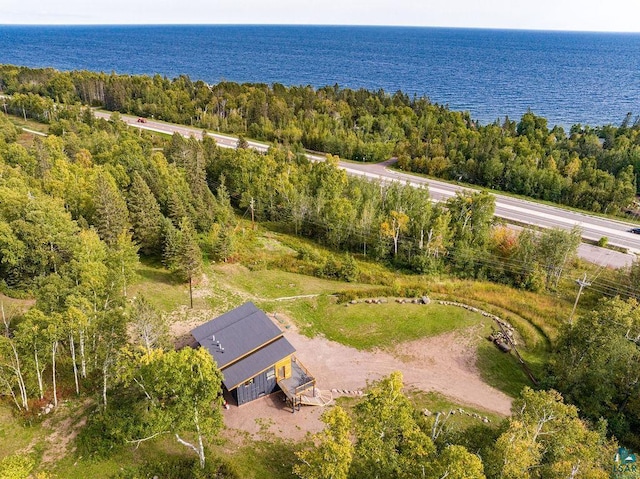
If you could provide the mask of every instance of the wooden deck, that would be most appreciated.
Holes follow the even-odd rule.
[[[315,387],[316,382],[315,379],[297,358],[293,357],[291,364],[291,377],[279,380],[277,382],[286,397],[292,408],[294,413],[297,407],[299,411],[301,404],[325,405],[316,403],[315,396],[317,390]]]

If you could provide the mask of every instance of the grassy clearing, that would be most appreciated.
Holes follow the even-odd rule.
[[[517,396],[524,386],[532,386],[531,382],[514,354],[506,354],[499,351],[496,346],[488,341],[483,341],[478,345],[477,352],[477,366],[480,371],[481,376],[486,383],[496,388],[513,397]]]
[[[320,297],[300,300],[288,305],[288,311],[298,323],[303,333],[309,336],[322,334],[330,340],[364,350],[378,348],[391,349],[399,343],[437,335],[478,325],[481,326],[480,336],[487,336],[495,325],[493,321],[479,314],[458,307],[435,304],[426,305],[408,304],[398,304],[392,301],[385,304],[339,304],[324,295]],[[531,382],[513,354],[503,354],[491,343],[485,340],[476,339],[478,359],[476,363],[483,379],[490,385],[513,397],[517,396],[524,386],[531,386]],[[547,354],[543,351],[527,351],[523,349],[522,354],[534,373],[540,369]]]
[[[189,306],[189,288],[188,283],[184,283],[179,281],[168,271],[162,266],[147,262],[141,262],[137,272],[138,279],[129,289],[129,294],[132,298],[138,295],[142,295],[160,310],[164,312],[171,312],[183,306]],[[201,308],[208,307],[208,303],[206,299],[194,296],[194,308]]]
[[[421,411],[428,409],[431,413],[435,414],[439,412],[446,415],[450,410],[458,410],[460,406],[445,396],[437,392],[426,392],[418,390],[409,390],[406,394],[414,406]],[[478,425],[480,421],[472,416],[465,414],[455,414],[450,417],[449,422],[452,427],[463,429],[470,426]],[[498,424],[503,418],[502,416],[479,408],[465,406],[464,411],[473,414],[477,414],[482,417],[487,417],[491,424]]]
[[[313,277],[306,275],[273,269],[257,270],[250,270],[242,265],[226,265],[216,268],[216,272],[221,276],[229,289],[241,290],[252,296],[265,300],[271,300],[279,298],[315,294],[331,294],[342,291],[354,289],[364,291],[375,289],[375,285],[348,283]]]
[[[72,454],[66,456],[56,463],[54,468],[50,469],[52,473],[61,478],[72,479],[83,479],[91,477],[104,477],[102,478],[112,477],[125,470],[132,464],[136,464],[136,459],[128,450],[115,454],[108,459],[102,460],[94,460],[86,458],[79,458]]]
[[[14,409],[8,404],[0,403],[0,459],[9,456],[18,452],[23,452],[32,447],[35,449],[38,444],[41,440],[42,432],[42,427],[38,424],[30,425],[25,425],[23,420],[14,414]]]
[[[457,307],[434,304],[427,305],[409,304],[399,304],[389,297],[386,304],[337,304],[334,299],[324,296],[298,301],[288,305],[287,309],[298,322],[303,333],[309,336],[323,334],[330,340],[361,349],[369,349],[385,346],[391,346],[406,341],[433,336],[459,329],[465,328],[490,321],[480,315]]]
[[[1,310],[4,310],[4,314],[6,318],[10,319],[10,318],[27,310],[35,304],[35,299],[18,299],[10,297],[0,293],[0,315],[2,314]]]
[[[513,322],[529,347],[534,347],[555,338],[560,328],[570,313],[570,304],[561,298],[519,290],[507,286],[487,282],[471,281],[448,280],[435,283],[431,286],[431,291],[453,300],[472,304]]]
[[[292,472],[293,465],[297,462],[294,452],[300,448],[300,444],[272,437],[259,440],[247,440],[244,445],[236,450],[231,454],[223,453],[233,469],[241,477],[247,479],[260,479],[271,477],[285,479],[293,479],[297,477]]]
[[[7,117],[13,124],[19,128],[25,128],[43,133],[48,133],[49,128],[48,124],[43,123],[27,118],[26,120],[21,116],[12,115],[8,114]]]

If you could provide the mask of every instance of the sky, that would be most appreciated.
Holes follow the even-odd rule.
[[[630,32],[640,32],[640,0],[388,0],[110,0],[105,2],[92,0],[0,0],[0,25],[5,24],[310,24],[333,25],[387,25],[556,30]]]

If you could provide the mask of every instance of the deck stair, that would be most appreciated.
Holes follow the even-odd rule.
[[[321,390],[314,388],[311,396],[308,392],[300,395],[300,402],[302,405],[319,406],[325,406],[333,401],[333,397],[331,391],[327,390]]]
[[[311,374],[297,358],[293,356],[291,364],[291,377],[278,380],[278,384],[285,395],[287,401],[291,407],[293,412],[300,409],[300,405],[308,405],[323,406],[332,400],[332,394],[328,391],[321,391],[315,387],[316,383],[315,379]]]

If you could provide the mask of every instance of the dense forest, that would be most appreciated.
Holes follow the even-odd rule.
[[[239,215],[324,244],[333,253],[327,258],[312,258],[314,253],[301,247],[297,254],[315,264],[311,274],[346,281],[362,280],[355,258],[382,262],[402,271],[487,279],[534,291],[554,290],[579,245],[580,231],[512,231],[494,223],[492,196],[486,193],[461,194],[444,204],[432,204],[427,190],[396,184],[385,185],[347,176],[333,158],[311,164],[297,148],[274,147],[264,154],[248,149],[219,149],[212,138],[157,137],[131,129],[114,114],[110,121],[99,119],[62,92],[76,92],[75,78],[89,73],[61,74],[44,69],[16,87],[34,91],[13,95],[7,108],[15,108],[21,98],[27,101],[19,115],[33,115],[40,107],[50,135],[19,143],[17,127],[0,114],[0,291],[10,296],[36,299],[27,313],[3,312],[0,339],[0,394],[24,417],[34,417],[34,406],[48,394],[56,407],[60,397],[94,397],[96,406],[79,440],[80,451],[97,457],[168,433],[197,457],[196,469],[212,468],[212,477],[234,477],[219,462],[208,466],[206,444],[221,429],[220,373],[208,355],[188,348],[176,352],[166,344],[167,326],[162,316],[143,297],[131,298],[127,291],[140,258],[162,262],[182,281],[189,282],[200,274],[204,260],[233,260]],[[640,261],[631,267],[618,273],[619,298],[607,300],[559,334],[543,385],[559,390],[565,397],[552,390],[524,390],[514,405],[514,414],[496,429],[483,425],[456,435],[411,407],[401,391],[402,379],[395,374],[371,387],[368,397],[355,408],[353,421],[338,407],[325,415],[326,429],[315,437],[317,447],[301,450],[295,472],[301,478],[341,477],[606,478],[618,439],[626,446],[640,448],[639,354],[640,310],[634,298],[640,296]],[[402,100],[414,105],[465,118],[420,100]],[[382,101],[385,95],[351,92]],[[13,89],[4,70],[3,90]],[[313,105],[317,93],[304,89]],[[147,82],[146,77],[112,77]],[[50,99],[33,93],[44,87]],[[156,78],[169,89],[173,83]],[[38,75],[50,78],[39,85]]]
[[[309,86],[222,83],[211,85],[182,76],[172,80],[159,76],[130,76],[83,71],[59,72],[52,69],[32,69],[3,65],[0,69],[0,90],[12,96],[4,106],[15,113],[47,121],[56,117],[55,103],[71,104],[78,102],[115,111],[201,127],[205,129],[237,134],[290,146],[299,145],[307,149],[325,152],[354,161],[380,161],[397,156],[400,168],[449,180],[461,181],[568,205],[596,212],[619,214],[631,205],[640,185],[640,125],[629,113],[618,126],[607,125],[595,127],[574,125],[568,133],[558,126],[549,129],[545,119],[528,111],[518,122],[505,118],[483,127],[466,113],[452,111],[425,98],[410,97],[402,93],[344,89],[337,85],[316,89]]]

